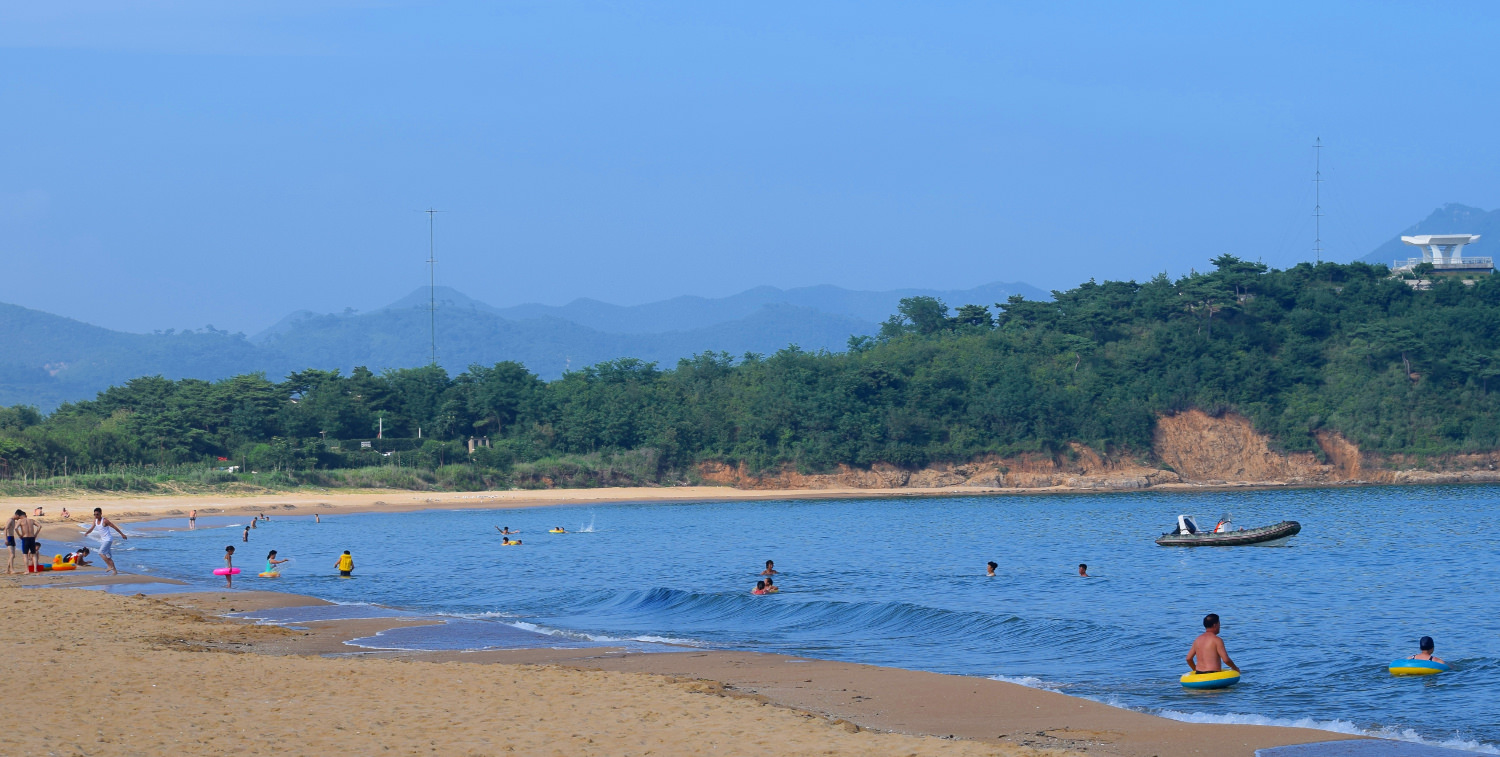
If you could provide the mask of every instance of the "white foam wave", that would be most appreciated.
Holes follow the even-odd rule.
[[[668,644],[683,646],[706,647],[707,645],[697,640],[648,635],[628,637],[618,637],[601,634],[594,634],[550,628],[523,621],[515,621],[508,624],[519,629],[541,634],[581,641],[608,643],[634,642]]]
[[[1457,735],[1449,739],[1439,741],[1423,737],[1414,730],[1407,728],[1387,727],[1371,729],[1361,728],[1351,722],[1339,719],[1321,720],[1310,718],[1280,718],[1251,714],[1230,713],[1222,714],[1160,710],[1153,713],[1166,718],[1183,722],[1196,723],[1259,725],[1314,729],[1347,735],[1364,736],[1409,742],[1429,746],[1474,752],[1483,754],[1500,755],[1500,747]]]
[[[989,677],[989,679],[1024,686],[1030,688],[1049,690],[1058,690],[1062,685],[1031,676],[1017,676],[995,675]]]

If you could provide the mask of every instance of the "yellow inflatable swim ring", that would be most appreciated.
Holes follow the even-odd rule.
[[[262,572],[258,574],[258,577],[267,578],[279,578],[281,573],[273,571],[269,571],[267,572]]]
[[[1181,676],[1180,682],[1183,687],[1198,690],[1203,690],[1227,688],[1236,684],[1240,681],[1240,672],[1231,669],[1207,673],[1188,673]]]
[[[549,533],[557,534],[568,533],[563,529],[559,529],[553,528],[555,529],[549,529]]]

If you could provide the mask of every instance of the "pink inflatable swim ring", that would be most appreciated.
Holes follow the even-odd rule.
[[[213,570],[213,574],[217,576],[236,575],[241,572],[239,568],[221,568]]]

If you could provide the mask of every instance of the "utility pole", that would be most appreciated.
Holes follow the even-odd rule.
[[[1315,144],[1315,207],[1314,211],[1315,223],[1315,241],[1314,250],[1317,263],[1321,264],[1321,253],[1323,249],[1321,245],[1321,219],[1324,215],[1321,211],[1320,194],[1322,181],[1321,176],[1321,138],[1317,137]]]
[[[436,365],[435,330],[435,214],[443,211],[430,208],[425,211],[429,216],[429,259],[428,259],[430,279],[429,283],[430,297],[429,311],[430,319],[431,365]]]

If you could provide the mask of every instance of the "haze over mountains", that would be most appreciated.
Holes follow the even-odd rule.
[[[903,297],[930,294],[953,304],[993,304],[1016,294],[1039,300],[1049,295],[1024,283],[994,283],[961,291],[909,290],[866,292],[823,286],[784,290],[764,286],[725,298],[682,297],[627,308],[584,298],[562,306],[524,305],[500,309],[445,286],[437,289],[438,362],[453,373],[472,365],[515,359],[547,379],[604,360],[630,356],[671,366],[680,358],[707,351],[772,353],[793,343],[806,350],[843,350],[850,335],[874,333]],[[148,334],[125,333],[18,306],[0,304],[0,405],[31,404],[49,410],[64,402],[88,398],[112,384],[143,375],[211,379],[260,370],[274,378],[308,367],[349,370],[360,365],[375,370],[426,365],[430,358],[428,289],[422,288],[385,307],[366,313],[318,314],[300,310],[254,336],[207,330]]]
[[[948,291],[909,289],[875,292],[821,286],[787,289],[759,287],[723,298],[684,296],[636,306],[621,306],[583,298],[561,306],[529,304],[498,308],[450,287],[437,288],[437,361],[452,373],[470,366],[515,359],[547,379],[606,360],[629,356],[670,366],[679,359],[707,351],[770,354],[793,343],[806,350],[843,350],[850,335],[874,334],[904,296],[937,296],[952,306],[1002,302],[1014,293],[1036,301],[1050,295],[1028,284],[996,282],[966,290]],[[359,365],[377,370],[425,365],[430,359],[428,289],[422,288],[376,311],[321,314],[300,310],[253,336],[210,330],[140,334],[122,332],[19,306],[0,304],[0,405],[27,404],[49,410],[66,401],[87,399],[110,385],[145,375],[211,380],[259,370],[274,379],[304,368],[349,370]],[[1398,236],[1429,233],[1470,233],[1484,235],[1465,254],[1486,255],[1500,243],[1500,210],[1488,211],[1450,202],[1388,240],[1360,260],[1387,265],[1415,254]]]

